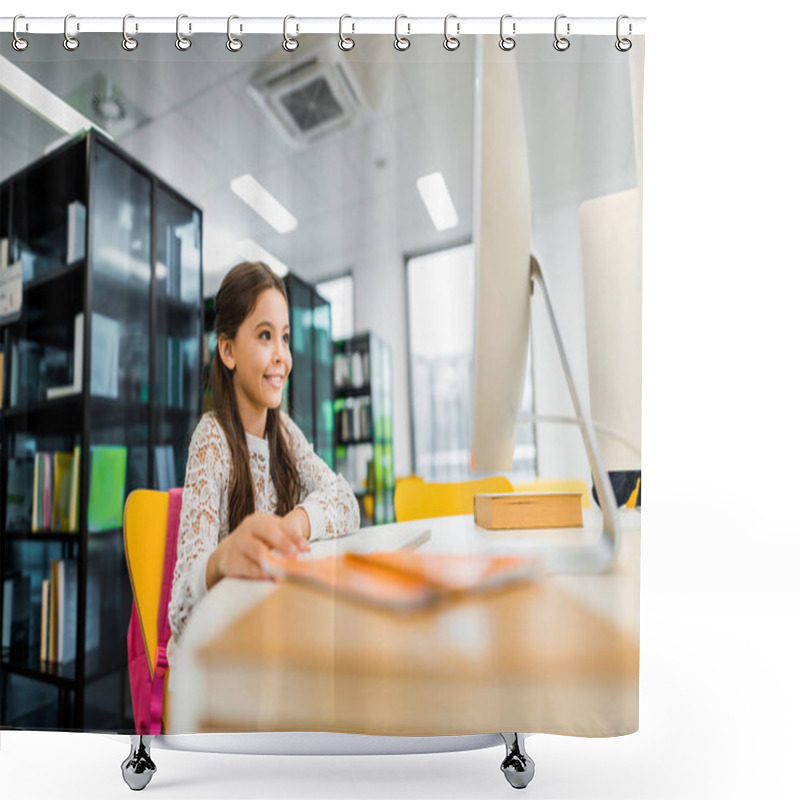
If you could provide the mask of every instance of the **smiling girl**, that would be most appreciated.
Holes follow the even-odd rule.
[[[172,634],[168,647],[168,659],[179,639],[194,605],[223,577],[266,578],[259,562],[271,548],[289,555],[310,549],[307,541],[339,536],[360,528],[359,505],[348,483],[317,456],[296,423],[280,411],[282,394],[292,366],[288,300],[282,279],[262,262],[243,262],[229,270],[216,295],[217,349],[210,368],[213,409],[201,416],[190,442],[182,502],[169,619]]]

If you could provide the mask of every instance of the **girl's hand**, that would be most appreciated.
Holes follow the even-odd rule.
[[[261,566],[261,561],[273,548],[285,555],[294,555],[299,552],[311,550],[308,542],[298,529],[280,516],[260,512],[256,512],[247,516],[234,531],[220,541],[207,563],[206,576],[206,584],[209,589],[224,577],[239,577],[264,579],[265,575]]]

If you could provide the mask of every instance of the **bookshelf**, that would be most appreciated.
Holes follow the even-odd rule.
[[[283,397],[282,410],[290,415],[312,445],[316,453],[333,469],[334,465],[334,445],[332,321],[330,303],[317,292],[314,287],[292,272],[284,277],[290,308],[290,346],[293,365]]]
[[[212,361],[216,351],[217,339],[215,329],[215,297],[208,297],[203,300],[203,367],[202,379],[203,393],[202,409],[203,413],[213,409],[213,402],[210,381],[210,370]]]
[[[394,521],[394,491],[391,351],[390,347],[373,332],[365,332],[334,343],[334,428],[336,460],[336,471],[342,473],[354,488],[361,510],[362,525],[390,523]]]
[[[183,484],[188,445],[201,408],[202,291],[202,212],[109,140],[89,129],[0,183],[0,235],[9,270],[21,271],[21,309],[0,319],[0,349],[3,354],[3,390],[0,396],[0,616],[0,727],[45,730],[96,730],[131,732],[133,725],[127,669],[126,635],[132,600],[121,528],[125,497],[136,488],[164,489]]]

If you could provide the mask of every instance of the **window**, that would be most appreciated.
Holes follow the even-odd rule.
[[[414,472],[429,481],[459,481],[475,478],[470,472],[474,330],[475,280],[473,248],[471,244],[410,259],[407,264],[409,347],[415,464]],[[512,480],[533,480],[534,474],[533,424],[522,424],[518,426],[513,469],[509,474]],[[528,367],[522,403],[522,409],[531,410],[532,384]]]
[[[327,300],[331,303],[332,325],[332,338],[336,340],[350,338],[354,333],[353,277],[350,273],[333,279],[322,281],[316,284],[317,291]]]

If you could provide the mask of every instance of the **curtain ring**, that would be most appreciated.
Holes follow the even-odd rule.
[[[228,17],[227,30],[227,38],[226,47],[231,52],[237,52],[242,48],[243,44],[242,40],[232,36],[231,29],[231,20],[240,18],[236,15],[232,15]]]
[[[460,45],[460,41],[457,37],[460,32],[460,22],[457,22],[456,30],[457,34],[456,36],[450,36],[447,30],[448,20],[451,18],[457,18],[456,14],[449,14],[445,17],[444,24],[444,36],[443,47],[449,51],[455,51]]]
[[[78,39],[69,35],[68,30],[68,20],[77,16],[74,14],[66,14],[64,22],[64,40],[63,44],[64,48],[70,51],[73,51],[77,49],[79,45]],[[76,30],[79,30],[79,24],[76,22]]]
[[[182,51],[186,51],[190,48],[192,43],[190,39],[182,35],[180,31],[180,22],[182,18],[187,18],[188,14],[178,14],[176,21],[176,40],[175,44],[176,48]],[[188,28],[191,32],[191,23]]]
[[[400,19],[403,18],[408,19],[406,15],[402,14],[395,17],[395,37],[394,46],[397,51],[404,51],[409,48],[411,43],[409,38],[399,36],[398,25]],[[407,23],[408,33],[410,36],[410,23]]]
[[[559,35],[558,30],[558,23],[560,19],[565,19],[567,15],[560,14],[555,17],[554,30],[555,40],[553,44],[554,48],[559,51],[562,52],[568,49],[570,45],[570,41],[565,37]],[[570,32],[570,23],[567,21],[567,37]]]
[[[138,40],[135,38],[128,35],[126,30],[127,20],[135,16],[131,14],[126,14],[123,19],[122,30],[123,37],[122,44],[123,49],[129,52],[135,50],[138,46]],[[138,24],[136,24],[136,28],[138,31]]]
[[[295,19],[297,18],[291,15],[287,15],[284,19],[283,31],[284,39],[282,45],[285,51],[295,51],[299,46],[299,42],[297,38],[289,35],[287,31],[287,23],[289,19]],[[299,26],[296,22],[296,28],[299,33]]]
[[[18,14],[13,19],[12,32],[13,30],[13,40],[12,44],[15,50],[19,51],[23,51],[27,48],[29,43],[27,39],[20,37],[17,32],[17,19],[25,18],[24,15]]]
[[[500,24],[500,39],[499,46],[502,50],[507,51],[512,50],[515,46],[516,43],[514,38],[505,34],[503,28],[505,19],[513,16],[510,14],[505,14],[501,17]],[[512,33],[516,35],[516,25],[514,21],[512,24]]]
[[[346,51],[352,50],[355,44],[354,39],[343,36],[343,20],[346,18],[353,19],[349,14],[345,14],[340,17],[339,24],[339,40],[338,45],[341,50]],[[355,24],[352,22],[352,32],[355,32]]]
[[[615,48],[621,52],[626,52],[631,49],[632,43],[630,39],[620,37],[620,22],[624,19],[628,19],[628,15],[621,15],[617,18],[616,27],[616,37]],[[628,35],[631,35],[632,31],[632,27],[630,23],[628,23]]]

